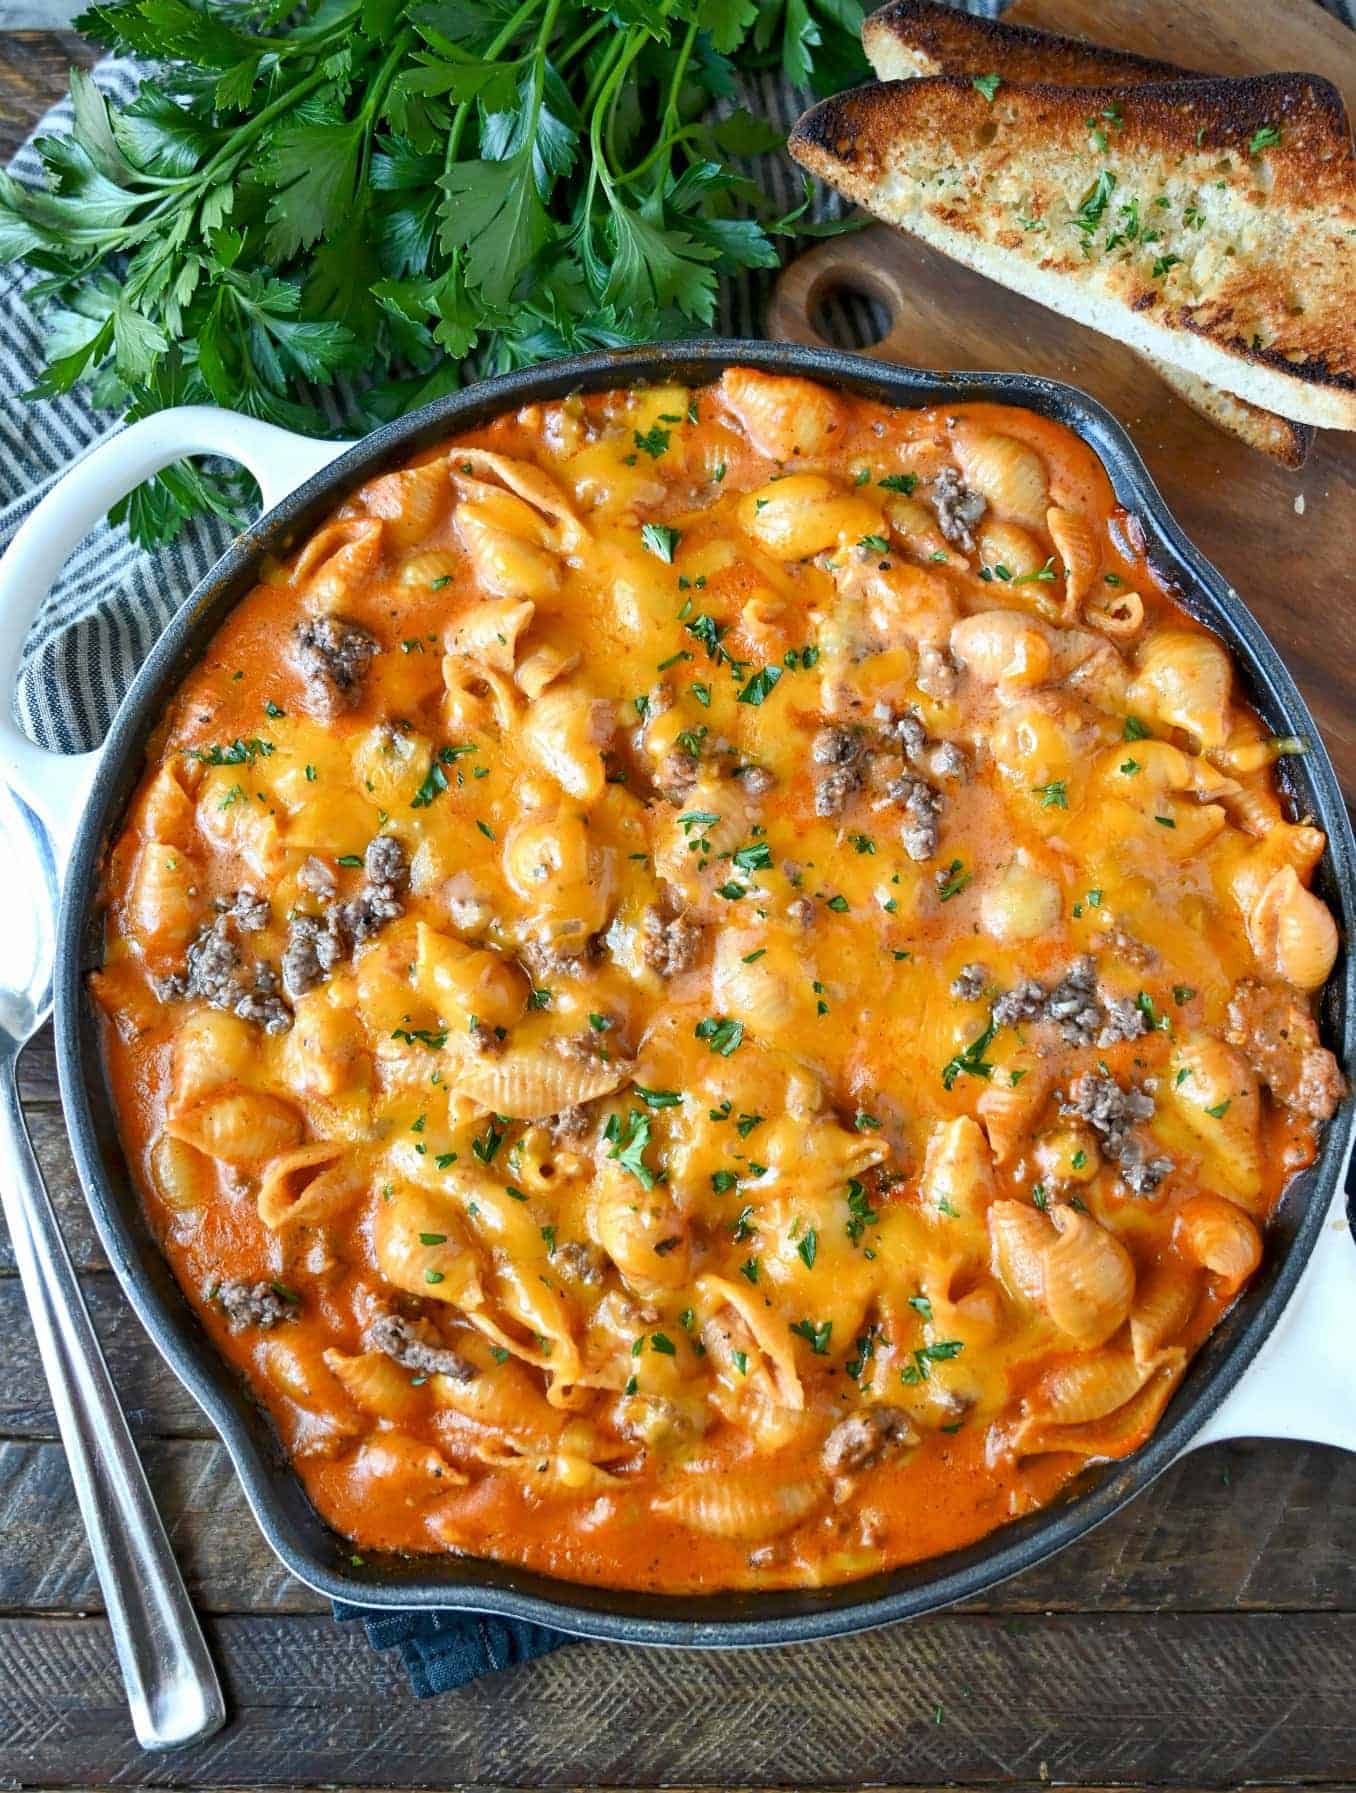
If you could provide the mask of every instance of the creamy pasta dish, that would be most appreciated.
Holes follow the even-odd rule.
[[[1063,425],[1005,405],[893,409],[797,380],[732,368],[715,386],[616,391],[527,406],[364,484],[235,608],[168,710],[106,871],[107,961],[93,979],[125,1146],[158,1238],[209,1332],[266,1407],[318,1511],[361,1549],[470,1553],[594,1584],[666,1591],[834,1583],[943,1551],[1051,1500],[1085,1462],[1128,1454],[1150,1435],[1190,1357],[1260,1264],[1265,1222],[1345,1087],[1311,1012],[1339,948],[1333,917],[1308,887],[1325,837],[1281,800],[1273,762],[1304,743],[1271,738],[1237,690],[1226,649],[1170,599],[1095,455]]]

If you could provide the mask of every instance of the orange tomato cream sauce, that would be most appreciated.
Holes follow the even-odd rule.
[[[487,1557],[602,1586],[671,1591],[841,1583],[968,1542],[1052,1499],[1085,1462],[1128,1454],[1151,1434],[1191,1355],[1258,1266],[1266,1221],[1344,1087],[1311,1014],[1338,947],[1332,916],[1308,888],[1325,836],[1280,801],[1272,740],[1239,693],[1226,649],[1170,599],[1091,450],[1061,424],[993,403],[896,410],[802,381],[733,368],[711,387],[620,390],[524,407],[361,486],[239,603],[171,704],[106,867],[106,965],[92,976],[126,1151],[156,1234],[209,1334],[266,1408],[317,1509],[358,1548]]]

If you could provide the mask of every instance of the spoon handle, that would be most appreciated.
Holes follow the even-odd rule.
[[[220,1686],[137,1454],[90,1319],[26,1130],[18,1098],[13,1057],[8,1055],[0,1069],[0,1196],[124,1680],[136,1737],[145,1750],[169,1749],[212,1734],[225,1722],[225,1708]]]

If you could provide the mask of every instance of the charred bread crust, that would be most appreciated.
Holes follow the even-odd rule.
[[[1046,31],[964,13],[937,0],[893,0],[865,20],[861,37],[867,56],[881,79],[948,73],[950,63],[974,64],[976,73],[992,67],[1006,80],[1021,82],[1051,81],[1062,85],[1127,85],[1204,78],[1196,71],[1131,53],[1088,43]]]

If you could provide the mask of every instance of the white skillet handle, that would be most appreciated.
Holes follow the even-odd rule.
[[[0,562],[0,780],[17,790],[50,827],[62,860],[100,754],[96,751],[75,756],[48,752],[27,739],[14,720],[13,697],[27,633],[69,555],[115,501],[158,470],[188,455],[211,454],[242,462],[259,483],[266,511],[350,445],[297,436],[267,423],[208,406],[192,406],[161,411],[97,442],[60,480],[26,518]]]
[[[1305,1271],[1279,1322],[1232,1393],[1191,1442],[1190,1449],[1222,1440],[1249,1437],[1289,1439],[1329,1444],[1356,1453],[1356,1250],[1347,1219],[1347,1192],[1343,1181],[1334,1195],[1325,1223]]]

